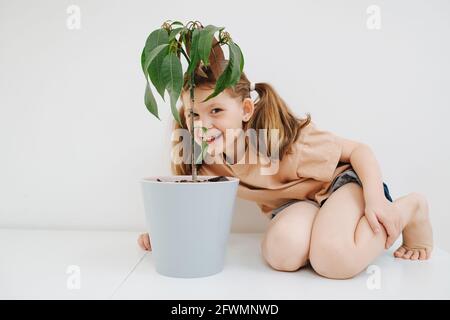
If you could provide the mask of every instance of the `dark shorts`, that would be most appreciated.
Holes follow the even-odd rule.
[[[354,182],[359,184],[362,188],[362,183],[356,173],[353,169],[348,169],[336,176],[332,183],[330,188],[332,193],[333,192],[342,186],[350,182]],[[301,200],[293,199],[273,210],[271,214],[271,218],[273,218],[282,210],[292,204],[300,201],[304,201],[309,202],[313,204],[319,208],[325,203],[327,199],[323,200],[320,205],[316,202],[309,199]],[[393,202],[392,198],[389,192],[388,186],[383,181],[384,194],[387,199],[391,202]]]

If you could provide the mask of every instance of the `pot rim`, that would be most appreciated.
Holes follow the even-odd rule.
[[[141,183],[156,183],[161,184],[161,183],[165,184],[188,185],[202,185],[199,183],[195,182],[185,182],[181,183],[173,181],[156,181],[158,178],[162,180],[169,178],[174,180],[189,179],[189,177],[192,181],[192,175],[171,175],[169,176],[152,176],[146,177],[141,179]],[[210,183],[217,184],[217,183],[221,184],[226,183],[239,182],[239,178],[227,176],[224,176],[229,179],[229,181],[225,181],[203,182],[206,183]],[[204,178],[208,179],[210,178],[217,177],[217,175],[198,175],[197,178]]]

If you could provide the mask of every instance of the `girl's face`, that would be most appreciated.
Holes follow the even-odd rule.
[[[233,98],[229,93],[229,87],[215,97],[203,103],[201,102],[206,99],[214,90],[196,86],[194,94],[195,101],[193,110],[194,114],[194,136],[197,144],[202,145],[202,139],[208,143],[208,147],[207,152],[212,156],[220,154],[226,150],[234,150],[229,148],[234,148],[234,142],[238,136],[242,134],[243,122],[247,122],[253,114],[254,109],[254,105],[251,99],[247,98],[242,101],[239,97]],[[190,117],[189,106],[191,105],[189,92],[183,92],[182,97],[185,108],[185,118],[190,131]],[[204,133],[202,127],[208,128]]]

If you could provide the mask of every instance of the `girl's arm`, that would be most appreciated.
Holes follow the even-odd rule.
[[[390,247],[398,236],[400,232],[399,227],[399,221],[393,221],[394,215],[389,214],[389,205],[384,195],[383,181],[380,167],[370,147],[366,144],[338,137],[338,140],[342,147],[342,152],[340,161],[350,163],[360,179],[363,185],[363,191],[365,203],[365,215],[372,229],[375,233],[380,232],[380,221],[386,229],[388,236],[386,244],[386,248]]]
[[[382,176],[380,168],[374,154],[369,146],[365,144],[359,143],[357,147],[353,149],[350,155],[350,163],[360,179],[363,185],[364,198],[370,200],[376,200],[384,199],[384,192]]]

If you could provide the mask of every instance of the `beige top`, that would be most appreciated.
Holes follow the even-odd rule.
[[[246,150],[246,164],[227,164],[222,158],[222,163],[202,164],[198,175],[216,175],[231,176],[239,178],[238,197],[256,202],[263,214],[270,218],[270,212],[290,200],[295,199],[303,200],[309,199],[319,204],[331,195],[329,188],[334,178],[343,171],[351,168],[351,164],[339,162],[342,150],[341,146],[337,141],[335,135],[330,132],[318,129],[314,123],[310,122],[307,126],[302,128],[299,137],[293,145],[291,154],[286,154],[281,162],[277,159],[278,171],[271,175],[262,175],[261,167],[268,169],[269,165],[263,165],[259,163],[249,164],[249,152],[257,153],[252,146]]]

